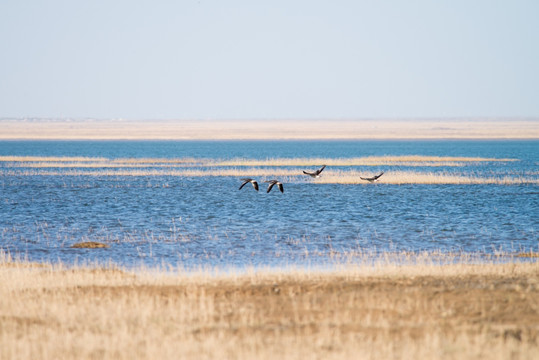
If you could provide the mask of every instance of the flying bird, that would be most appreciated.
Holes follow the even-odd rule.
[[[365,180],[371,182],[371,183],[374,182],[378,181],[378,179],[384,174],[383,170],[381,173],[372,177],[367,178],[361,177],[359,177],[363,180]]]
[[[316,178],[320,177],[320,173],[325,169],[326,165],[323,165],[321,168],[313,172],[311,172],[303,171],[303,173],[310,176],[314,178]]]
[[[259,187],[257,181],[253,179],[249,178],[242,178],[241,180],[243,181],[242,185],[239,188],[240,191],[247,183],[251,183],[256,191],[260,190],[259,189]]]
[[[276,180],[271,180],[267,181],[263,181],[270,184],[268,187],[267,192],[268,193],[270,192],[274,185],[277,185],[281,193],[284,193],[283,184],[280,182]]]

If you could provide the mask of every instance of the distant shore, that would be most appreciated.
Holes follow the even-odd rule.
[[[531,359],[538,353],[539,329],[539,268],[537,262],[517,262],[501,264],[475,263],[397,265],[389,262],[378,266],[345,267],[328,272],[293,270],[274,270],[224,274],[171,272],[146,270],[128,271],[119,268],[75,267],[9,261],[0,257],[0,358],[5,359],[158,359],[224,359],[299,359],[310,358],[339,359],[385,359],[389,358],[440,359]]]
[[[539,139],[539,119],[402,119],[312,120],[124,120],[119,119],[109,120],[83,119],[79,120],[57,119],[6,119],[0,119],[0,140],[280,140],[351,140],[446,139]]]

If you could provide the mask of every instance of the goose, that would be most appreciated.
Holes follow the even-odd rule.
[[[239,188],[240,191],[247,183],[251,183],[256,191],[260,190],[259,189],[259,187],[257,181],[253,179],[249,178],[242,178],[241,180],[243,181],[242,185]]]
[[[323,165],[321,168],[313,172],[311,172],[303,171],[303,173],[310,176],[314,178],[316,178],[320,177],[320,173],[325,169],[326,165]]]
[[[360,177],[363,181],[364,180],[371,182],[371,183],[374,182],[378,181],[378,179],[384,174],[383,170],[381,173],[372,177],[368,178]]]
[[[270,192],[274,185],[277,185],[281,193],[284,193],[283,184],[280,182],[276,180],[271,180],[267,181],[263,181],[270,184],[268,187],[267,192],[268,193]]]

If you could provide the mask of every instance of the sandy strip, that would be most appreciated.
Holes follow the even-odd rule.
[[[82,120],[32,119],[0,119],[0,140],[31,139],[60,139],[113,140],[117,139],[132,140],[140,139],[169,140],[221,140],[328,139],[539,139],[539,119],[452,119],[386,120],[376,119],[354,120],[169,120],[104,120],[86,119]]]

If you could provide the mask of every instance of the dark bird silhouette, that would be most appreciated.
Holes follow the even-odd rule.
[[[242,178],[241,180],[243,181],[242,185],[239,188],[240,191],[247,183],[251,183],[256,191],[260,190],[259,189],[259,187],[257,181],[250,178]]]
[[[378,179],[384,174],[383,170],[381,173],[372,177],[367,178],[361,177],[359,177],[363,180],[369,181],[370,182],[374,182],[378,181]]]
[[[281,193],[284,193],[283,184],[280,182],[276,180],[271,180],[267,181],[263,181],[270,184],[268,187],[267,192],[268,193],[270,192],[274,185],[277,185]]]
[[[311,172],[303,171],[303,173],[310,176],[314,178],[316,178],[320,177],[320,173],[325,169],[326,165],[323,165],[321,168],[313,172]]]

